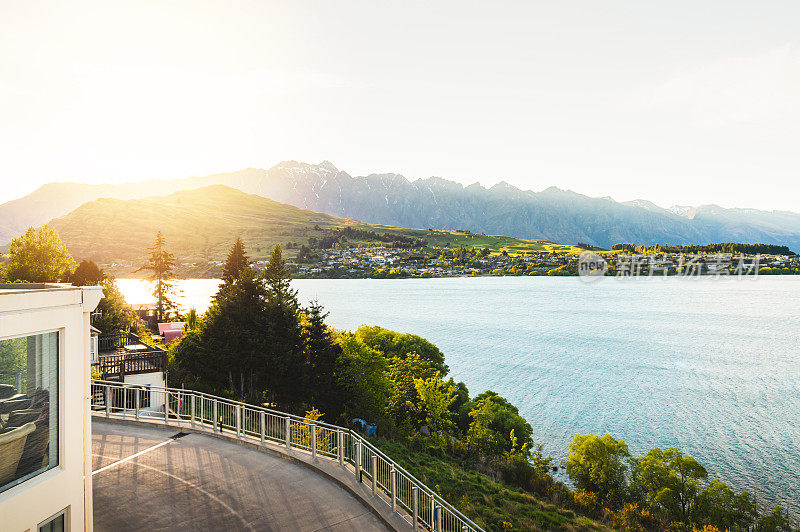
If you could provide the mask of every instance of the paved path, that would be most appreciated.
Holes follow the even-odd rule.
[[[177,430],[124,425],[93,420],[93,445],[94,526],[98,532],[136,530],[162,531],[185,530],[194,532],[205,531],[266,530],[295,531],[386,531],[385,527],[367,508],[343,489],[306,468],[283,459],[210,436],[193,433],[171,441]]]

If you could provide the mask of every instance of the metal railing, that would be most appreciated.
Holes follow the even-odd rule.
[[[167,365],[167,352],[160,349],[153,349],[153,350],[134,352],[116,355],[105,355],[99,357],[97,365],[98,370],[106,379],[110,376],[118,376],[122,378],[126,375],[155,372],[162,371],[166,371]]]
[[[108,351],[123,347],[128,345],[141,343],[140,337],[135,334],[128,332],[120,332],[122,333],[108,334],[109,335],[101,334],[99,337],[98,343],[100,352]]]
[[[155,420],[175,427],[191,427],[198,430],[218,434],[223,433],[263,445],[275,445],[308,453],[312,458],[334,461],[354,475],[358,482],[367,483],[373,495],[388,505],[411,525],[413,530],[428,530],[434,532],[482,531],[481,528],[359,434],[346,428],[298,416],[190,390],[128,384],[110,381],[91,380],[91,407],[93,412],[138,420]]]

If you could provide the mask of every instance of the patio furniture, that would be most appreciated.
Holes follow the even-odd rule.
[[[42,410],[37,408],[31,409],[16,410],[10,413],[8,419],[2,426],[3,429],[13,427],[15,428],[20,427],[27,423],[36,421],[42,413]]]
[[[34,423],[27,423],[21,427],[15,428],[7,432],[0,434],[0,486],[7,484],[16,478],[16,472],[25,447],[25,443],[29,434],[31,434],[36,428]]]
[[[10,398],[15,395],[22,395],[17,393],[16,386],[9,384],[0,384],[0,399],[6,399]]]
[[[36,471],[44,467],[48,461],[47,450],[49,442],[49,414],[45,411],[35,420],[35,430],[27,436],[25,443],[23,452],[18,465],[16,473],[17,477],[20,477]]]
[[[13,398],[4,400],[0,400],[0,414],[8,414],[13,411],[17,410],[26,409],[30,407],[32,402],[30,397],[24,396],[15,399]]]

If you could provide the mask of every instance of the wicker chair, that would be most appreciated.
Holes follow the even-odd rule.
[[[0,399],[7,399],[17,394],[16,388],[14,385],[6,384],[0,384]]]
[[[6,422],[2,427],[3,429],[12,427],[16,428],[30,422],[36,422],[42,413],[41,409],[36,408],[30,409],[16,410],[10,413]]]
[[[18,478],[16,474],[20,460],[22,456],[27,438],[29,434],[33,433],[36,428],[35,423],[27,423],[21,427],[15,428],[0,435],[0,487]]]
[[[27,436],[23,452],[19,462],[16,474],[19,477],[32,473],[46,466],[48,461],[47,450],[49,442],[49,413],[44,410],[35,421],[35,430]]]
[[[0,400],[0,414],[8,414],[16,410],[20,410],[29,408],[32,403],[31,397],[24,396],[19,398],[14,399],[14,398],[4,400]]]

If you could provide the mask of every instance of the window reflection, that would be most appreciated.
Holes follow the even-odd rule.
[[[0,341],[0,492],[7,489],[58,464],[58,333],[54,332]]]

